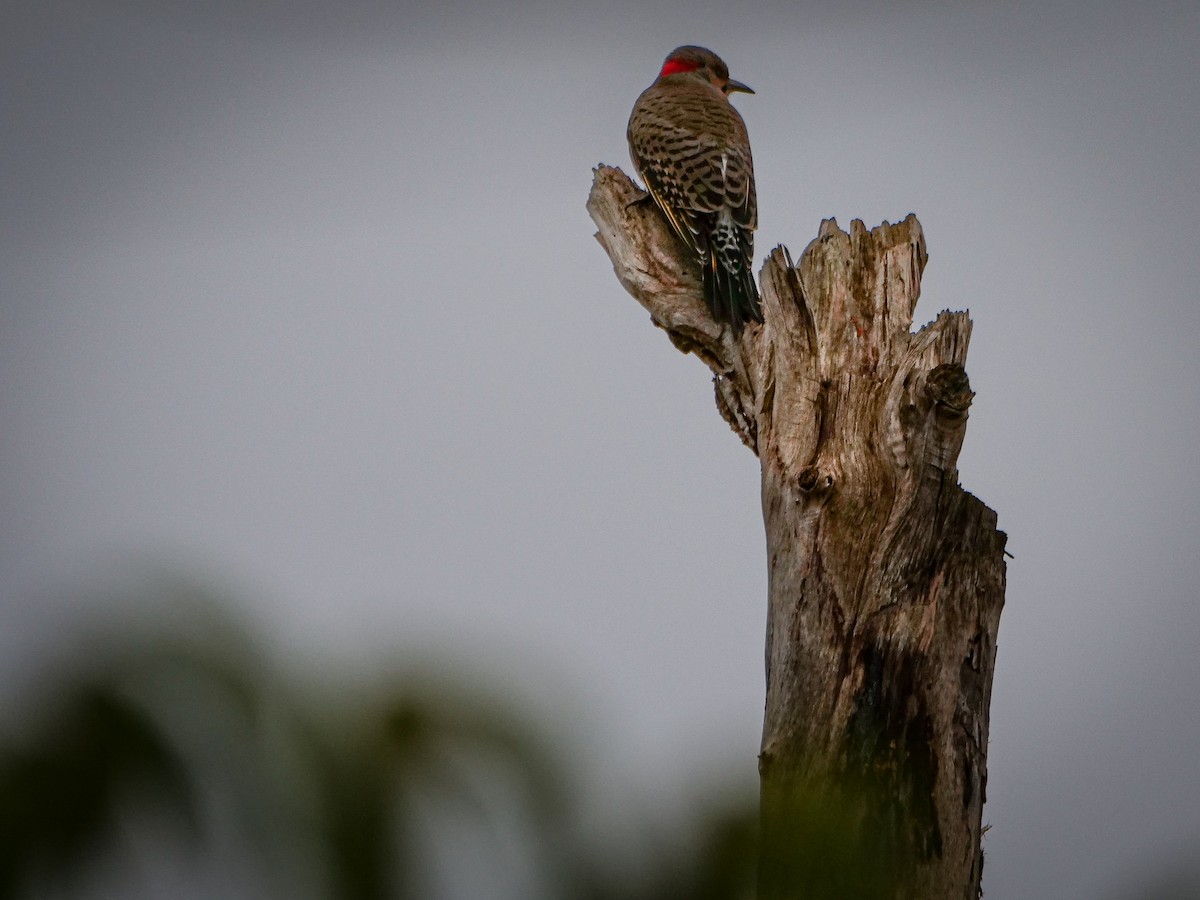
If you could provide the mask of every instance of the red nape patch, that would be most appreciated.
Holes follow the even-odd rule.
[[[664,77],[683,72],[689,72],[697,70],[701,65],[696,61],[668,59],[664,64],[659,77]]]

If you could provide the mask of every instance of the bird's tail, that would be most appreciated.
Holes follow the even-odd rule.
[[[758,290],[747,260],[739,251],[733,258],[714,246],[709,253],[708,264],[704,266],[703,290],[710,310],[716,320],[730,324],[735,334],[739,333],[748,321],[763,322]]]

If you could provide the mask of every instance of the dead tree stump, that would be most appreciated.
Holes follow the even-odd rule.
[[[587,206],[621,282],[681,351],[694,353],[713,370],[717,407],[733,430],[760,459],[769,577],[766,653],[766,708],[760,760],[762,821],[759,897],[768,898],[977,898],[980,891],[989,704],[1005,578],[1004,543],[994,512],[958,485],[956,465],[972,397],[964,365],[972,323],[964,312],[945,312],[914,334],[910,329],[927,253],[916,216],[868,230],[855,219],[848,234],[828,219],[795,266],[782,246],[772,252],[761,275],[764,325],[750,324],[738,338],[711,318],[702,298],[700,276],[660,215],[621,171],[599,166]]]

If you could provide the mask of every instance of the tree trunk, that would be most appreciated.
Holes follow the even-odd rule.
[[[718,410],[760,461],[769,571],[765,716],[760,765],[763,798],[759,898],[977,898],[982,870],[981,838],[990,696],[1005,575],[1003,534],[996,530],[996,514],[958,485],[955,465],[973,395],[963,366],[972,324],[963,312],[944,312],[915,334],[909,331],[927,254],[916,216],[868,230],[856,219],[847,234],[827,219],[795,267],[784,247],[773,250],[761,275],[764,325],[749,324],[738,338],[710,317],[701,295],[700,274],[655,208],[619,169],[599,167],[587,205],[620,280],[680,350],[694,353],[713,370]]]

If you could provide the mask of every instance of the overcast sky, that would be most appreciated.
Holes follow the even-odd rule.
[[[614,806],[688,796],[701,776],[733,773],[752,789],[761,726],[766,583],[757,462],[716,414],[706,368],[677,352],[618,285],[583,207],[596,162],[628,166],[624,134],[629,108],[676,44],[707,44],[758,94],[736,97],[753,141],[760,209],[758,259],[781,242],[798,255],[826,216],[875,224],[917,212],[930,245],[918,326],[944,308],[969,308],[976,325],[967,367],[977,395],[960,464],[962,484],[997,511],[1012,554],[992,710],[984,886],[991,898],[1116,898],[1122,883],[1200,846],[1199,546],[1200,280],[1200,6],[1194,3],[694,3],[504,4],[83,2],[4,3],[0,24],[0,648],[5,673],[26,672],[87,609],[98,574],[158,564],[227,586],[285,656],[316,668],[419,656],[512,684],[514,696],[564,695],[581,718],[561,728],[590,745],[593,787]]]

